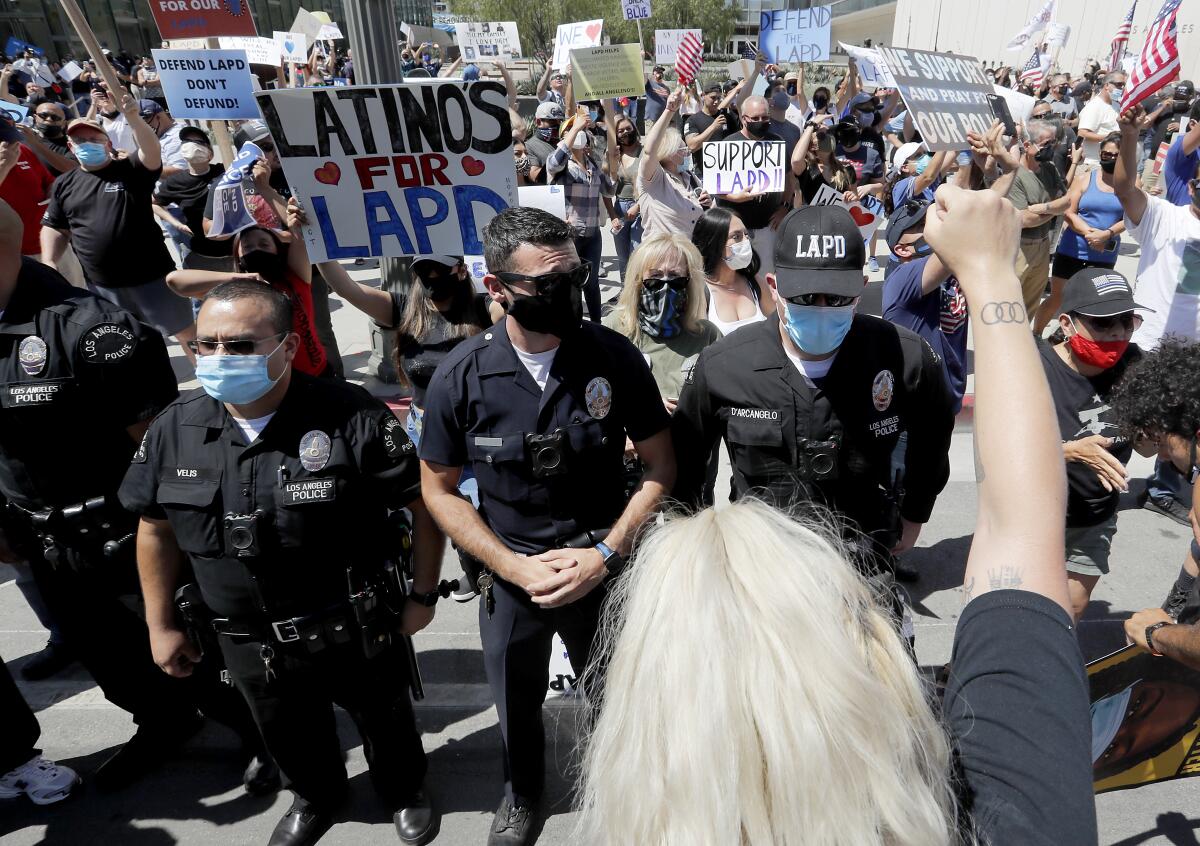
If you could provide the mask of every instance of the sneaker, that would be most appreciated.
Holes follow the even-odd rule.
[[[878,272],[880,268],[878,261],[876,257],[872,255],[868,260],[867,267],[869,272],[872,273]]]
[[[1143,503],[1142,507],[1147,510],[1161,514],[1185,526],[1190,526],[1190,509],[1172,496],[1146,496]]]
[[[0,799],[12,799],[24,794],[36,805],[49,805],[68,798],[73,788],[80,783],[80,778],[76,772],[65,766],[59,765],[39,755],[17,768],[0,777]]]
[[[27,658],[20,670],[21,677],[28,681],[40,681],[56,675],[70,665],[75,659],[73,654],[65,644],[48,641],[43,649]]]
[[[529,806],[512,804],[509,799],[505,798],[496,812],[486,846],[526,846],[531,843],[534,832],[534,812]]]

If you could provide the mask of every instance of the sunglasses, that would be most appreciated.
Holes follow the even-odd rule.
[[[818,306],[818,298],[824,299],[824,307],[835,308],[845,307],[854,303],[859,298],[855,296],[836,295],[817,293],[808,293],[784,298],[786,302],[800,306]]]
[[[534,276],[508,272],[495,272],[495,276],[508,286],[524,282],[532,282],[538,295],[544,295],[564,284],[570,285],[582,289],[590,277],[591,263],[584,260],[579,266],[569,271],[555,272]]]
[[[674,277],[658,278],[651,277],[643,279],[643,287],[649,291],[656,292],[660,290],[665,286],[677,291],[681,291],[687,289],[691,279],[687,276],[672,276]]]
[[[1117,83],[1119,82],[1110,82],[1108,84],[1115,88],[1122,91],[1125,87],[1125,83],[1123,82]]]
[[[1134,332],[1141,326],[1143,319],[1140,315],[1130,312],[1115,315],[1099,317],[1095,316],[1079,315],[1079,317],[1092,331],[1099,332],[1109,331],[1119,326],[1127,332]]]
[[[249,355],[254,354],[258,344],[285,336],[287,332],[272,335],[259,339],[241,339],[222,341],[207,339],[197,339],[188,341],[187,346],[196,355],[205,356],[215,354],[219,348],[223,348],[228,355]]]
[[[56,113],[36,113],[36,117],[41,120],[49,122],[63,122],[64,118]]]

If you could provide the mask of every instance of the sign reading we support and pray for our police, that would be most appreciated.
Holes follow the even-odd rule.
[[[240,50],[168,50],[154,49],[152,53],[172,116],[178,119],[254,119],[260,116],[254,97],[249,64],[245,52]]]
[[[760,12],[759,48],[773,63],[795,63],[825,60],[829,58],[832,11],[830,6],[815,6],[802,9],[783,9]]]
[[[704,170],[703,188],[712,196],[736,193],[765,194],[784,190],[785,174],[785,143],[781,141],[765,141],[734,139],[728,139],[717,142],[705,142],[701,150]]]
[[[257,98],[291,189],[306,209],[308,220],[304,235],[313,262],[374,256],[394,257],[428,253],[457,255],[482,253],[482,228],[501,210],[518,202],[506,88],[499,82],[428,81],[392,85],[289,89],[259,92]]]
[[[930,152],[969,149],[966,132],[973,131],[983,134],[989,130],[994,120],[987,96],[993,93],[993,82],[974,57],[937,53],[906,48],[876,47],[877,51],[892,73],[906,105],[927,148]]]

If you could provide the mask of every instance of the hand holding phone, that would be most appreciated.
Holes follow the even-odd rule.
[[[994,94],[988,94],[987,98],[993,114],[995,118],[1004,124],[1006,136],[1015,138],[1017,135],[1016,127],[1007,102],[1003,96]]]

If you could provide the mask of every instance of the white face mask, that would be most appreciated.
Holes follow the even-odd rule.
[[[182,144],[180,149],[181,155],[186,161],[194,163],[204,163],[210,161],[212,157],[212,152],[208,147],[196,142],[186,142]]]
[[[734,244],[729,248],[731,255],[725,259],[726,264],[731,268],[735,270],[742,269],[748,266],[751,262],[753,255],[753,248],[750,240],[747,238]]]
[[[575,137],[572,145],[573,149],[585,149],[590,146],[588,134],[586,131],[580,131]]]

